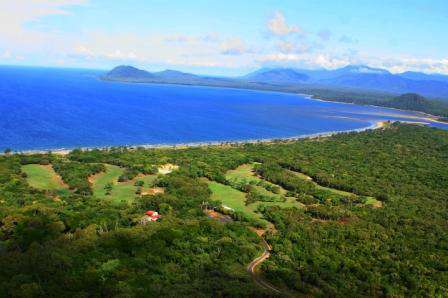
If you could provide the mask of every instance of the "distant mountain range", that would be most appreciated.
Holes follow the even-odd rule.
[[[436,74],[428,74],[408,71],[403,73],[399,74],[401,77],[413,80],[422,81],[438,81],[448,83],[448,75]]]
[[[313,77],[315,83],[331,86],[361,88],[361,89],[374,90],[396,93],[418,93],[428,97],[441,98],[448,98],[448,76],[438,75],[431,75],[420,73],[411,73],[393,74],[385,70],[372,68],[365,66],[348,66],[344,68],[332,71],[327,71],[323,74],[328,78],[323,78],[321,72]]]
[[[278,84],[289,85],[306,83],[310,78],[308,75],[304,74],[292,69],[261,69],[261,70],[251,73],[241,78],[243,80],[252,82],[274,84]]]
[[[167,70],[159,72],[149,72],[130,66],[120,66],[116,67],[104,76],[102,78],[106,80],[129,82],[146,83],[161,83],[178,84],[199,85],[222,86],[226,86],[233,83],[233,79],[220,78],[201,76],[174,70]]]
[[[417,93],[427,97],[443,99],[448,99],[448,75],[418,73],[420,72],[406,72],[398,74],[393,74],[386,70],[360,65],[351,65],[335,70],[312,70],[284,68],[261,69],[241,77],[234,77],[222,78],[185,73],[173,70],[167,70],[160,72],[149,72],[130,66],[118,66],[103,77],[107,80],[134,82],[142,82],[165,83],[218,86],[241,87],[257,88],[257,86],[281,86],[285,88],[294,88],[298,89],[309,88],[338,89],[342,88],[357,91],[378,91],[392,94]]]

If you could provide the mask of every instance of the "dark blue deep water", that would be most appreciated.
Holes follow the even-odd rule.
[[[12,67],[0,67],[0,149],[31,150],[142,144],[166,144],[263,139],[289,137],[333,131],[341,131],[365,128],[380,120],[403,120],[418,121],[419,114],[383,108],[334,103],[311,100],[299,95],[234,89],[169,85],[134,84],[106,82],[98,79],[100,71]],[[448,127],[440,123],[432,126]]]

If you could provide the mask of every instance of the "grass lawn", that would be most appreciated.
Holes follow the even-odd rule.
[[[257,163],[253,163],[251,164],[244,164],[233,170],[228,171],[226,174],[226,179],[231,180],[240,180],[253,181],[257,182],[262,181],[273,186],[278,186],[280,189],[280,195],[272,193],[272,192],[267,190],[263,187],[259,186],[254,187],[263,194],[271,196],[284,196],[287,192],[285,189],[277,185],[267,181],[257,176],[254,172],[254,168]],[[256,210],[259,205],[272,206],[279,206],[284,208],[295,207],[302,208],[304,205],[300,203],[294,198],[290,197],[286,197],[287,200],[284,202],[256,202],[249,205],[251,209]]]
[[[141,175],[143,176],[139,176],[133,180],[135,181],[140,180],[144,182],[144,189],[151,187],[154,183],[157,177],[157,175]]]
[[[297,201],[295,198],[287,197],[285,202],[255,202],[246,206],[245,204],[246,198],[246,194],[229,186],[212,181],[206,180],[212,192],[212,199],[221,201],[222,204],[235,210],[244,213],[248,218],[257,219],[267,222],[263,219],[261,214],[257,213],[258,206],[262,205],[267,206],[278,206],[282,208],[290,208],[292,207],[303,208],[305,205]],[[255,181],[256,182],[263,181],[272,185],[275,185],[255,175],[254,170],[255,163],[252,164],[244,164],[233,170],[228,171],[226,174],[226,179],[230,181],[240,181],[244,180],[247,182]],[[352,197],[356,196],[355,194],[327,187],[322,186],[313,181],[310,177],[302,173],[290,171],[302,179],[312,181],[316,188],[334,193],[335,194],[348,197]],[[267,190],[261,186],[254,186],[259,191],[271,196],[276,196],[285,195],[287,191],[281,187],[280,195],[277,195]],[[372,197],[367,199],[366,205],[370,205],[376,208],[381,207],[381,202]]]
[[[244,193],[233,188],[227,185],[226,185],[212,181],[208,181],[209,188],[212,192],[211,200],[218,200],[222,202],[222,204],[235,210],[243,213],[250,218],[260,219],[261,215],[253,211],[255,211],[252,206],[246,206],[245,203],[246,198]]]
[[[251,164],[244,164],[240,166],[233,170],[228,171],[226,174],[226,178],[230,180],[237,179],[245,179],[248,181],[258,181],[261,179],[257,177],[255,177],[253,172],[254,166],[258,163],[255,163]]]
[[[261,186],[254,186],[260,193],[271,196],[277,196],[279,197],[286,194],[287,192],[286,190],[279,186],[265,180],[255,175],[254,170],[254,166],[258,163],[254,163],[250,164],[244,164],[240,166],[233,170],[228,171],[226,174],[226,179],[230,181],[240,181],[244,180],[248,182],[254,181],[258,183],[258,182],[263,181],[268,184],[274,186],[274,185],[280,187],[280,194],[275,194]]]
[[[303,208],[305,205],[297,201],[296,198],[288,197],[286,197],[286,201],[284,202],[255,202],[249,205],[253,210],[257,210],[257,208],[259,205],[270,206],[278,206],[282,208],[290,208],[294,207],[299,208]]]
[[[92,187],[94,194],[97,198],[108,199],[115,203],[129,202],[139,195],[135,194],[137,188],[134,184],[136,180],[141,180],[145,183],[143,187],[143,190],[152,186],[153,183],[157,177],[156,175],[145,175],[139,176],[134,179],[130,181],[124,182],[118,182],[118,177],[125,172],[123,168],[117,166],[106,164],[106,172],[98,174],[91,178]],[[105,187],[108,183],[112,183],[113,187],[110,195],[107,195],[106,192]]]
[[[51,165],[46,165],[31,164],[22,166],[22,171],[27,174],[27,181],[30,186],[37,189],[44,190],[68,190],[67,186],[64,183],[61,178],[53,169]]]
[[[369,205],[375,208],[381,208],[383,206],[382,202],[372,197],[369,197],[366,202],[366,203],[364,204]]]
[[[302,208],[304,205],[300,203],[294,198],[286,198],[286,202],[255,202],[246,206],[246,194],[227,185],[222,184],[214,181],[207,180],[208,185],[212,193],[211,199],[218,200],[222,202],[222,204],[235,210],[244,213],[248,218],[261,220],[266,223],[268,223],[266,220],[262,219],[262,215],[259,213],[257,211],[258,206],[262,205],[267,206],[278,206],[284,208],[289,208],[293,207]],[[244,175],[247,175],[247,170],[252,168],[252,166],[248,167],[244,166],[245,170],[243,171]],[[254,176],[250,176],[256,179],[261,179]],[[235,169],[231,174],[232,175],[235,173]],[[273,193],[269,192],[270,195],[274,195]],[[237,169],[236,171],[242,170],[241,169]],[[265,188],[259,187],[263,190]]]

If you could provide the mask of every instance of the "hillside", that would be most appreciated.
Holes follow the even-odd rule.
[[[243,80],[254,82],[275,84],[290,85],[299,84],[307,81],[310,78],[306,75],[298,72],[292,69],[269,69],[265,70],[260,70],[249,74],[243,77]]]
[[[429,74],[417,72],[408,71],[406,72],[400,73],[399,76],[413,80],[424,81],[435,81],[448,82],[448,75],[436,74]]]
[[[124,66],[118,66],[111,70],[106,76],[107,78],[111,79],[113,78],[117,80],[142,79],[150,79],[154,77],[152,74],[146,71],[130,66],[126,66],[122,65]]]
[[[448,168],[448,132],[427,127],[393,124],[386,129],[336,135],[323,141],[305,140],[288,142],[168,149],[141,149],[113,148],[109,150],[74,151],[66,155],[0,155],[0,292],[5,296],[29,297],[42,296],[139,296],[225,297],[245,296],[268,297],[275,293],[255,282],[245,269],[264,251],[264,243],[252,228],[266,229],[272,226],[263,237],[272,248],[269,258],[259,265],[262,279],[270,283],[283,294],[295,296],[444,296],[448,282],[447,226]],[[154,222],[148,221],[148,212],[161,214]]]
[[[227,86],[232,85],[232,80],[223,78],[216,78],[196,75],[173,70],[168,70],[157,72],[150,72],[130,66],[117,66],[102,77],[103,80],[142,83],[158,83],[177,84],[194,85],[217,86]]]
[[[448,116],[448,105],[442,105],[441,103],[437,104],[436,102],[427,100],[427,99],[420,95],[411,93],[407,93],[387,101],[381,102],[381,105],[388,107],[406,110],[420,111],[431,114],[436,113],[440,113],[441,115]]]

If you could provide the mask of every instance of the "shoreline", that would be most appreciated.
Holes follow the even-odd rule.
[[[127,84],[130,83],[137,83],[161,85],[175,85],[201,87],[214,88],[228,88],[237,90],[241,89],[258,92],[266,92],[297,95],[309,100],[332,103],[351,105],[361,105],[393,110],[416,113],[422,115],[422,117],[414,116],[405,116],[409,119],[424,120],[422,121],[392,120],[372,120],[368,126],[355,129],[336,131],[329,131],[310,134],[306,134],[289,137],[282,137],[268,138],[220,141],[205,141],[185,143],[172,143],[144,144],[134,144],[89,146],[83,147],[34,149],[14,150],[10,154],[46,154],[50,152],[59,155],[66,155],[76,149],[86,151],[98,149],[99,150],[107,150],[111,148],[124,148],[135,149],[140,147],[145,149],[168,148],[176,149],[194,147],[219,146],[227,146],[248,144],[282,142],[328,137],[341,133],[360,132],[371,129],[376,129],[384,127],[384,123],[396,122],[423,125],[430,125],[426,121],[434,123],[448,124],[448,122],[440,121],[441,117],[423,112],[412,110],[405,110],[396,108],[380,106],[368,104],[362,104],[333,100],[323,99],[313,95],[279,90],[262,89],[221,86],[196,85],[169,83],[137,82],[131,82],[107,80],[99,79],[106,82],[115,82]],[[0,156],[6,154],[0,151]]]
[[[424,116],[425,120],[437,123],[446,124],[448,123],[440,120],[444,117],[440,116],[434,115],[421,111],[403,109],[397,108],[378,105],[358,103],[327,99],[323,99],[316,95],[302,93],[295,91],[281,90],[266,88],[268,89],[250,87],[228,86],[220,86],[197,84],[182,83],[170,82],[150,82],[128,81],[105,79],[100,76],[99,80],[107,82],[119,83],[128,84],[138,84],[161,85],[172,85],[194,87],[218,88],[222,88],[238,90],[245,90],[259,92],[268,92],[286,94],[293,94],[298,95],[310,100],[314,100],[324,102],[333,103],[354,105],[369,106],[379,108],[389,109],[399,111],[418,113]]]
[[[422,119],[426,121],[443,124],[448,124],[448,122],[440,121],[443,117],[441,116],[433,115],[422,111],[412,110],[403,109],[371,104],[364,104],[348,102],[339,101],[335,100],[321,99],[321,98],[306,94],[298,94],[300,95],[307,99],[321,101],[321,102],[336,103],[342,104],[357,105],[367,106],[372,107],[379,108],[388,109],[396,111],[411,112],[420,114],[425,117],[420,118],[416,116],[413,117],[407,116],[409,118],[413,118]],[[399,121],[402,122],[407,122],[405,121]],[[412,121],[409,123],[413,123]]]
[[[182,149],[194,147],[223,146],[232,146],[246,144],[256,144],[261,143],[266,144],[278,142],[287,142],[310,139],[309,140],[315,139],[331,137],[331,136],[343,133],[358,132],[384,128],[389,123],[393,122],[389,120],[379,120],[377,121],[372,121],[370,125],[365,127],[355,129],[338,131],[330,131],[310,134],[306,134],[290,137],[267,138],[259,139],[234,140],[232,141],[207,141],[186,143],[164,144],[142,144],[128,145],[106,146],[79,147],[69,148],[41,149],[43,150],[20,150],[11,152],[11,154],[22,154],[26,155],[39,154],[46,154],[50,153],[63,156],[68,154],[75,149],[79,149],[83,151],[98,150],[107,150],[113,148],[122,148],[135,149],[139,148],[150,149]],[[424,122],[402,121],[397,121],[402,123],[419,124],[427,124]],[[0,155],[5,155],[5,153],[0,153]]]

